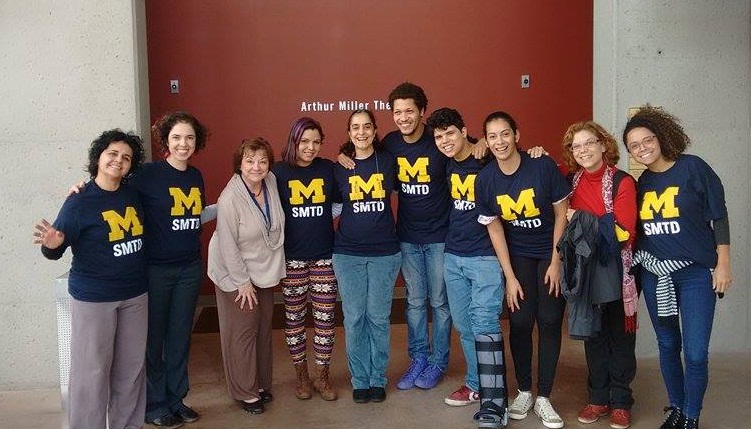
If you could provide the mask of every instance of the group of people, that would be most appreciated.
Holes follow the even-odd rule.
[[[550,401],[561,345],[565,307],[569,307],[568,334],[585,342],[589,399],[577,417],[585,425],[608,415],[613,429],[630,427],[633,397],[630,385],[636,373],[635,340],[637,298],[642,291],[657,335],[661,368],[670,401],[661,429],[696,428],[708,377],[708,347],[716,296],[731,287],[729,224],[721,181],[704,160],[684,153],[690,141],[675,117],[647,105],[628,121],[622,140],[630,155],[647,168],[638,181],[616,167],[620,155],[615,137],[592,121],[573,123],[562,138],[564,169],[538,151],[521,152],[519,127],[511,114],[497,110],[486,117],[480,142],[469,136],[462,116],[453,108],[436,109],[426,120],[427,98],[421,87],[405,81],[388,95],[396,130],[379,139],[374,114],[366,109],[352,111],[347,123],[348,138],[335,162],[318,157],[325,135],[319,122],[306,116],[293,123],[279,163],[270,144],[262,138],[245,139],[233,154],[234,172],[215,205],[206,207],[201,172],[187,164],[190,157],[205,146],[206,128],[184,111],[168,114],[153,126],[166,160],[144,164],[141,138],[118,130],[107,131],[90,146],[88,171],[93,179],[67,199],[54,223],[39,222],[34,235],[46,258],[59,259],[68,246],[74,251],[68,288],[72,296],[71,427],[139,427],[145,422],[168,428],[198,420],[199,414],[182,402],[188,391],[187,364],[191,324],[202,273],[199,236],[202,222],[216,218],[216,229],[209,244],[208,275],[215,284],[223,362],[229,394],[244,411],[258,415],[271,400],[273,287],[281,285],[285,310],[285,338],[297,379],[295,397],[305,401],[316,391],[325,401],[339,398],[328,372],[335,338],[334,311],[337,296],[341,296],[347,361],[355,403],[385,401],[390,344],[390,316],[395,281],[401,269],[406,291],[409,366],[396,383],[397,389],[431,389],[439,384],[448,366],[451,324],[458,332],[466,364],[465,384],[446,396],[445,403],[456,407],[478,403],[477,426],[497,429],[534,412],[549,429],[565,425]],[[500,318],[504,297],[510,313],[509,342],[518,394],[509,402]],[[309,372],[306,325],[309,302],[314,324],[314,373]],[[536,396],[532,392],[533,330],[538,325]],[[399,198],[396,219],[391,208],[392,192]]]
[[[196,421],[200,416],[183,402],[189,388],[187,367],[193,318],[203,274],[200,237],[201,217],[206,215],[202,173],[187,163],[193,154],[205,147],[208,131],[196,118],[186,112],[174,112],[159,119],[151,129],[164,156],[163,160],[144,164],[144,147],[140,137],[117,129],[105,131],[89,146],[87,170],[92,181],[74,186],[74,193],[67,198],[53,224],[43,219],[35,228],[35,242],[39,244],[45,257],[58,260],[69,246],[73,254],[68,283],[71,300],[71,358],[68,419],[70,428],[135,428],[143,426],[144,421],[161,425]]]

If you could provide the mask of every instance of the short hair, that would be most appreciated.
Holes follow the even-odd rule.
[[[426,121],[426,124],[433,129],[446,129],[453,125],[460,129],[465,128],[464,122],[458,111],[452,108],[445,107],[436,110],[430,115]]]
[[[303,133],[308,130],[317,130],[321,137],[322,143],[325,135],[319,122],[309,117],[301,117],[292,124],[285,149],[283,150],[282,157],[283,161],[292,166],[297,166],[297,149],[300,143]]]
[[[235,151],[233,155],[233,169],[234,173],[241,174],[240,166],[241,166],[243,158],[247,152],[255,152],[260,150],[264,151],[269,161],[269,168],[270,170],[274,163],[274,157],[271,145],[263,137],[256,137],[249,139],[243,139],[241,143]]]
[[[403,82],[393,89],[389,95],[388,99],[392,112],[394,108],[394,101],[397,99],[413,99],[419,110],[423,111],[427,108],[428,100],[423,89],[419,86],[409,82]]]
[[[178,123],[186,123],[192,126],[196,136],[195,153],[205,148],[207,139],[209,134],[207,128],[196,118],[190,113],[183,111],[174,111],[166,114],[157,120],[151,128],[152,134],[155,138],[161,151],[164,154],[168,153],[169,135],[173,127]]]
[[[562,143],[564,150],[562,156],[565,166],[572,172],[578,171],[581,167],[576,161],[570,149],[573,142],[574,136],[577,132],[584,131],[588,131],[593,134],[600,143],[604,145],[605,151],[603,154],[604,163],[613,165],[617,164],[620,158],[619,150],[615,138],[600,125],[593,121],[582,121],[570,125],[564,135]]]
[[[132,150],[131,166],[128,176],[139,168],[145,158],[145,154],[142,139],[137,135],[132,132],[126,133],[119,129],[113,129],[104,132],[91,143],[88,154],[88,163],[85,170],[90,174],[92,180],[98,175],[98,169],[99,159],[102,153],[108,148],[111,143],[121,141],[127,144]]]
[[[628,121],[622,135],[624,145],[628,148],[627,136],[629,132],[635,128],[641,127],[649,129],[657,137],[662,155],[669,160],[674,160],[685,151],[691,143],[691,141],[676,117],[671,115],[659,108],[646,104]]]

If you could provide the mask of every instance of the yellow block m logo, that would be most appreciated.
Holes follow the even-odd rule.
[[[462,199],[463,196],[468,201],[475,201],[474,190],[474,186],[476,175],[474,174],[468,175],[463,182],[461,178],[458,174],[452,173],[450,177],[451,193],[452,198],[456,200]]]
[[[169,192],[173,199],[174,203],[171,209],[171,216],[181,216],[185,214],[185,208],[192,208],[192,215],[200,215],[202,210],[201,196],[199,188],[195,187],[191,187],[189,195],[186,196],[180,188],[170,187]]]
[[[411,178],[415,178],[418,183],[430,183],[430,177],[427,171],[427,167],[429,164],[429,159],[425,157],[418,158],[412,166],[406,158],[399,157],[397,158],[398,170],[398,181],[405,183],[409,183]]]
[[[312,180],[308,186],[306,186],[299,180],[293,180],[288,183],[290,190],[290,205],[300,205],[304,204],[304,199],[307,198],[311,199],[311,203],[321,203],[325,202],[326,198],[323,190],[324,180],[320,178]]]
[[[644,194],[639,216],[641,220],[652,220],[656,212],[661,211],[662,218],[675,218],[679,216],[679,210],[675,205],[675,198],[679,191],[679,187],[669,187],[658,197],[656,191],[649,191]]]
[[[124,238],[124,231],[130,230],[132,236],[137,236],[143,234],[143,227],[138,218],[135,208],[131,207],[127,207],[125,211],[125,216],[121,217],[116,211],[110,210],[102,213],[102,217],[108,224],[110,228],[110,232],[108,237],[110,242],[121,240]]]
[[[383,188],[383,184],[384,177],[382,173],[378,173],[370,176],[366,183],[360,176],[353,176],[349,177],[349,183],[351,187],[351,191],[349,195],[350,200],[355,201],[364,200],[364,193],[369,193],[372,198],[384,198],[386,194]]]
[[[516,220],[518,214],[522,214],[528,218],[534,217],[540,215],[540,210],[535,206],[534,199],[535,194],[533,189],[527,189],[520,192],[518,200],[514,200],[508,195],[503,195],[497,196],[497,203],[501,209],[501,217],[506,221]]]

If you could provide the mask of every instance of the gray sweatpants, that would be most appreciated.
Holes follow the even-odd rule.
[[[145,351],[147,338],[148,302],[147,293],[127,300],[112,302],[86,302],[73,299],[71,307],[71,365],[69,387],[70,398],[69,421],[70,429],[105,429],[109,421],[109,429],[141,428],[144,423],[146,398]]]

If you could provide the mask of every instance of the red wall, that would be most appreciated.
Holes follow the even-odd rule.
[[[204,172],[208,201],[214,201],[231,174],[231,153],[244,137],[263,136],[281,153],[292,121],[302,116],[312,116],[322,123],[326,137],[322,155],[333,158],[339,145],[346,139],[346,119],[351,109],[339,111],[339,100],[357,100],[373,104],[373,99],[386,101],[391,88],[407,79],[424,87],[429,99],[428,112],[445,105],[460,110],[471,134],[480,137],[483,118],[493,110],[507,110],[519,123],[522,147],[543,144],[556,158],[560,152],[560,139],[568,124],[592,116],[592,1],[464,0],[399,1],[385,0],[374,2],[343,0],[310,1],[294,0],[160,0],[146,2],[150,93],[152,121],[165,112],[178,109],[191,111],[210,128],[211,136],[205,152],[196,156],[193,163]],[[302,101],[334,102],[334,112],[301,112]],[[387,110],[376,110],[381,135],[395,128]],[[169,94],[169,79],[180,79],[180,94]],[[531,88],[520,89],[521,74],[531,75]]]

